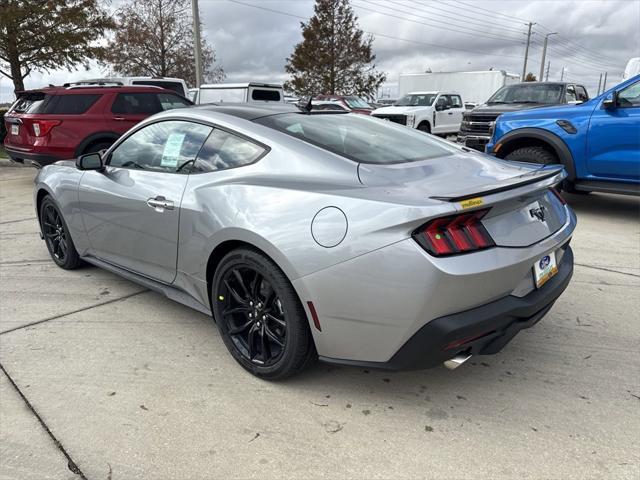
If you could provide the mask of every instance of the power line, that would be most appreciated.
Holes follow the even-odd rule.
[[[444,17],[442,18],[452,19],[457,22],[463,23],[462,27],[466,27],[469,24],[484,27],[483,32],[486,32],[488,27],[486,23],[479,22],[476,18],[457,13],[452,15],[453,12],[429,5],[425,5],[419,2],[416,3],[423,8],[418,8],[415,4],[411,5],[411,8],[418,9],[418,11],[426,13],[430,15],[437,15],[437,18]],[[500,27],[502,30],[514,32],[520,34],[523,32],[510,26],[505,26],[495,23],[490,26],[496,27]],[[385,0],[388,2],[396,4],[405,7],[408,5],[394,0]],[[428,10],[436,10],[435,14]],[[461,17],[471,19],[467,20],[461,19]],[[427,17],[432,19],[434,17]],[[449,19],[448,23],[450,23]]]
[[[575,57],[576,58],[582,57],[587,61],[601,65],[608,65],[608,68],[620,68],[619,65],[615,65],[613,62],[602,60],[602,55],[597,56],[593,56],[582,52],[570,46],[565,42],[560,39],[556,38],[553,44],[556,49],[562,51],[562,55]]]
[[[495,11],[482,8],[475,5],[460,1],[461,0],[452,0],[457,3],[465,6],[465,7],[490,13],[492,15],[496,15],[516,20],[520,22],[524,22],[526,24],[530,21],[525,19],[524,19],[510,15],[504,14],[500,12]]]
[[[365,33],[379,37],[386,38],[409,43],[457,51],[461,51],[467,53],[472,53],[503,58],[512,58],[521,59],[521,56],[487,52],[481,51],[448,46],[398,37],[366,30],[361,30]],[[308,21],[310,18],[266,7],[243,2],[238,0],[226,0],[226,1],[240,5],[291,17]]]
[[[354,4],[355,0],[351,0],[352,5],[363,10],[372,12],[384,15],[408,22],[424,25],[439,29],[463,34],[475,37],[483,37],[495,40],[496,39],[510,41],[516,43],[520,43],[520,41],[498,35],[484,34],[480,34],[478,30],[467,29],[467,31],[461,30],[456,30],[437,24],[424,22],[403,17],[390,13],[369,8],[358,4]],[[366,0],[356,0],[359,1],[368,1]],[[388,9],[392,7],[384,7]],[[380,5],[374,4],[378,6]]]

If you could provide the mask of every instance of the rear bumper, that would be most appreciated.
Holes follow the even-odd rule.
[[[417,369],[434,367],[460,354],[471,355],[486,355],[498,353],[519,331],[532,326],[542,319],[569,284],[573,271],[573,253],[568,244],[559,265],[558,273],[541,288],[523,297],[508,296],[481,306],[462,312],[437,318],[427,323],[421,328],[386,362],[370,362],[343,360],[321,357],[322,361],[358,366],[396,370]]]
[[[19,150],[5,144],[5,149],[11,160],[18,162],[25,162],[34,164],[35,166],[42,167],[56,162],[63,159],[52,155],[46,154],[27,152]]]

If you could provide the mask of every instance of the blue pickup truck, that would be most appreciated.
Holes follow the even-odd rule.
[[[640,195],[640,75],[636,75],[597,97],[580,104],[532,109],[501,114],[495,122],[492,137],[486,147],[486,152],[503,159],[544,164],[563,163],[568,175],[563,187],[567,192],[586,193],[594,191],[623,194]]]

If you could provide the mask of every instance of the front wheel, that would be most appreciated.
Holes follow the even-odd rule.
[[[519,148],[508,154],[505,158],[507,160],[543,164],[555,164],[560,163],[556,155],[543,147],[535,146],[528,147]]]
[[[285,378],[300,372],[316,354],[306,314],[290,282],[274,262],[257,251],[241,248],[231,252],[222,259],[214,275],[212,283],[212,301],[213,313],[225,344],[236,361],[244,368],[256,376],[272,380]]]
[[[40,207],[40,218],[41,228],[47,248],[53,261],[60,267],[67,270],[71,270],[80,266],[82,262],[76,250],[68,229],[67,225],[58,207],[50,197],[46,196],[43,200]]]
[[[429,123],[427,122],[421,122],[417,128],[417,129],[425,133],[431,133],[431,128]]]

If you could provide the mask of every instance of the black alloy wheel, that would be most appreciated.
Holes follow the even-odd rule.
[[[287,330],[287,324],[281,301],[268,280],[257,271],[246,267],[237,267],[228,271],[223,279],[223,286],[218,292],[219,300],[223,297],[222,321],[226,323],[227,333],[247,360],[262,366],[269,366],[274,364],[282,354],[286,342]]]
[[[47,196],[42,202],[40,210],[40,216],[41,228],[46,245],[52,258],[57,265],[64,269],[76,269],[81,263],[81,262],[70,235],[66,224],[58,208],[51,198]]]
[[[274,380],[284,378],[300,372],[316,355],[306,313],[293,287],[285,275],[273,261],[261,253],[249,248],[239,248],[228,253],[221,261],[214,273],[211,296],[213,314],[226,346],[236,361],[255,376]]]

